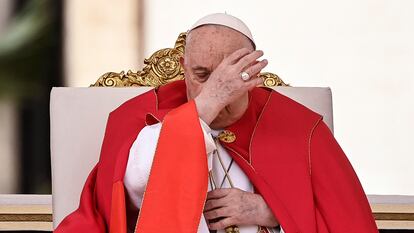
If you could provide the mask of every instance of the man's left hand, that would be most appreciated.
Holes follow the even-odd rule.
[[[229,226],[256,225],[267,227],[274,227],[278,226],[278,222],[264,200],[261,195],[243,191],[236,188],[225,188],[223,189],[218,189],[208,192],[207,199],[204,210],[204,216],[209,223],[209,228],[212,230],[218,230],[223,229]]]

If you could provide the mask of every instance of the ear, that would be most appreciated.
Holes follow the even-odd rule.
[[[183,68],[184,66],[184,58],[182,55],[179,59],[180,64]]]

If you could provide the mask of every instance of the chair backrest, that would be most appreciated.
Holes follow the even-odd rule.
[[[107,119],[109,113],[125,101],[150,89],[149,87],[127,88],[75,88],[61,87],[52,89],[50,106],[51,122],[51,151],[52,173],[53,215],[53,222],[54,228],[59,224],[64,217],[76,209],[79,203],[80,194],[84,183],[90,171],[98,160]],[[305,87],[275,87],[274,89],[291,98],[324,116],[325,121],[332,130],[333,126],[332,117],[332,102],[331,91],[329,88]]]

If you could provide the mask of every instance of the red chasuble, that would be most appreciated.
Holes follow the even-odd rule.
[[[308,233],[358,232],[365,233],[378,232],[369,204],[353,168],[328,128],[322,121],[322,117],[300,104],[272,90],[261,88],[257,88],[250,92],[249,108],[240,120],[227,128],[236,134],[236,141],[223,145],[252,182],[256,192],[261,194],[286,233],[304,232]],[[99,161],[88,177],[82,193],[79,208],[63,220],[55,232],[127,233],[126,201],[123,181],[130,148],[142,128],[158,119],[163,122],[149,179],[135,231],[141,233],[157,233],[166,231],[176,233],[196,233],[202,212],[207,190],[207,164],[204,140],[194,102],[187,102],[184,81],[177,81],[129,100],[112,112],[109,116]]]

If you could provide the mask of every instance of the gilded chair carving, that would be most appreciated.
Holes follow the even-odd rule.
[[[185,43],[186,33],[180,33],[175,43],[174,48],[166,48],[159,50],[152,54],[149,58],[144,60],[144,66],[142,70],[135,72],[129,71],[125,73],[123,70],[121,73],[111,72],[106,73],[99,78],[95,83],[90,86],[95,87],[121,87],[144,86],[156,87],[178,80],[184,79],[184,71],[178,59],[183,56],[185,49]],[[275,74],[268,72],[264,72],[259,75],[263,80],[263,86],[269,87],[280,86],[290,86],[283,82],[283,80]]]

